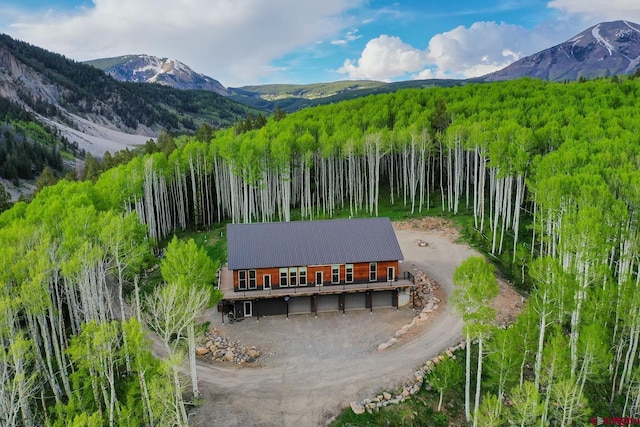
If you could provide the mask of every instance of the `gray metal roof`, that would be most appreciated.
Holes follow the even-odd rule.
[[[228,224],[227,229],[228,255],[228,268],[232,270],[277,267],[337,264],[399,260],[404,259],[389,218],[365,218],[363,219],[348,219],[244,224]]]

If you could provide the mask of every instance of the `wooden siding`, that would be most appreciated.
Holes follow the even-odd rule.
[[[346,264],[339,264],[339,283],[332,283],[332,265],[314,266],[306,266],[306,278],[307,284],[301,286],[317,286],[316,282],[316,272],[321,271],[323,274],[323,286],[339,285],[346,284]],[[271,289],[280,289],[280,268],[261,268],[255,269],[256,275],[256,287],[249,289],[249,270],[242,270],[246,271],[247,283],[246,288],[241,291],[264,290],[264,275],[270,275],[271,279]],[[387,282],[387,267],[394,267],[395,279],[399,277],[399,261],[385,261],[383,262],[377,262],[376,272],[377,276],[373,282]],[[354,278],[352,283],[364,283],[371,282],[369,277],[370,267],[370,263],[354,263],[353,272]],[[236,269],[233,273],[233,279],[234,291],[239,291],[239,273]],[[297,282],[299,285],[299,273],[296,277]]]

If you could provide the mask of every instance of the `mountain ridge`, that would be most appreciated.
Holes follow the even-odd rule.
[[[588,79],[633,73],[637,70],[640,63],[640,25],[626,20],[602,22],[588,28],[564,42],[518,60],[502,69],[479,78],[486,82],[514,79],[524,77],[531,77],[554,81],[571,81],[583,78]]]
[[[183,90],[202,90],[211,91],[227,97],[231,93],[218,81],[211,77],[195,71],[187,65],[175,59],[144,54],[131,54],[117,57],[97,59],[83,62],[102,70],[112,77],[121,82],[156,83]]]

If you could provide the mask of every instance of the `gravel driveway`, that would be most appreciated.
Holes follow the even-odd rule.
[[[378,345],[388,340],[396,330],[409,323],[416,313],[410,308],[374,308],[373,314],[366,310],[347,311],[346,316],[338,312],[300,315],[264,317],[259,320],[249,319],[231,325],[221,323],[220,313],[212,313],[207,318],[211,324],[241,343],[258,347],[262,354],[254,366],[237,367],[230,364],[199,362],[198,372],[204,403],[191,413],[190,426],[323,426],[352,401],[372,397],[384,390],[392,390],[411,379],[415,370],[428,359],[440,353],[443,349],[460,341],[462,337],[462,321],[446,303],[436,316],[413,333],[401,338],[395,345],[384,351],[377,351]],[[439,283],[445,296],[451,292],[453,272],[462,260],[477,253],[466,245],[454,243],[450,234],[439,231],[425,231],[396,228],[396,234],[404,255],[401,271],[421,270]],[[418,240],[425,240],[429,246],[419,247]]]

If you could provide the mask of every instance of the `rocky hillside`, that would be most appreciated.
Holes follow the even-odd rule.
[[[177,60],[147,55],[128,55],[118,57],[92,60],[84,62],[102,70],[115,79],[124,82],[155,83],[183,90],[202,90],[211,91],[227,97],[230,93],[220,82],[208,76],[195,71],[185,64]]]
[[[0,96],[30,112],[35,113],[42,121],[61,129],[66,137],[95,154],[108,150],[112,151],[125,147],[106,148],[116,141],[128,146],[142,143],[150,137],[154,137],[163,129],[175,132],[193,132],[204,122],[213,128],[230,126],[250,113],[257,114],[255,110],[210,91],[183,91],[160,85],[118,82],[97,68],[70,60],[63,56],[11,38],[7,35],[0,35]]]
[[[483,77],[485,81],[509,80],[528,76],[553,81],[576,80],[580,78],[592,78],[634,73],[638,68],[640,61],[640,25],[626,21],[620,21],[600,23],[582,32],[563,43],[519,60],[503,69]]]

